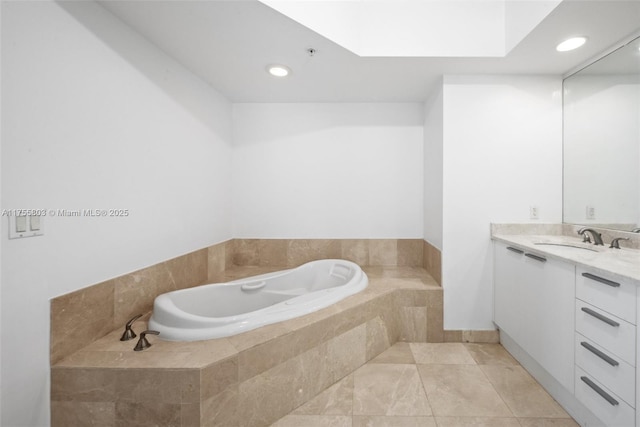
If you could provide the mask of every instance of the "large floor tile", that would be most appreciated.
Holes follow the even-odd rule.
[[[569,416],[562,408],[542,387],[535,379],[520,366],[506,366],[482,365],[481,368],[489,379],[502,398],[517,417],[569,418]]]
[[[431,410],[415,365],[403,364],[368,364],[357,370],[354,375],[353,415],[385,415],[418,416],[431,415]]]
[[[499,344],[470,343],[464,344],[464,345],[478,365],[518,365],[518,362]]]
[[[513,417],[512,413],[497,393],[478,365],[418,365],[419,370],[427,395],[435,416],[460,416],[483,417]]]
[[[485,417],[436,417],[437,427],[520,427],[520,424],[517,418],[499,418],[493,417],[489,418]]]
[[[304,415],[351,415],[353,404],[353,390],[354,386],[353,375],[349,375],[292,412],[293,414]]]
[[[282,418],[270,426],[273,427],[348,427],[352,427],[352,421],[350,416],[322,415],[297,415],[291,414]]]
[[[522,427],[579,427],[579,424],[572,419],[571,418],[567,419],[535,418],[520,418],[519,420]]]
[[[417,364],[477,364],[473,358],[462,343],[411,343],[410,346],[415,360]]]
[[[415,417],[393,416],[354,416],[352,425],[355,427],[437,427],[434,418],[430,417]]]

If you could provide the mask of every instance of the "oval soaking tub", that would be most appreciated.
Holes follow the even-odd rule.
[[[297,317],[319,310],[337,302],[366,288],[368,284],[368,278],[358,265],[350,261],[329,259],[309,262],[293,269],[275,272],[219,284],[211,284],[169,292],[158,296],[155,300],[153,312],[149,322],[149,329],[159,331],[162,339],[176,341],[191,341],[218,338],[237,334],[269,324]]]

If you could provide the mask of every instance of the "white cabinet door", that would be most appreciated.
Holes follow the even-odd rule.
[[[494,248],[494,321],[499,328],[504,331],[517,342],[520,342],[523,337],[522,332],[522,316],[521,307],[523,303],[521,300],[522,278],[520,273],[524,251],[495,241]]]
[[[567,263],[545,257],[537,253],[496,242],[495,247],[494,291],[494,321],[503,330],[537,361],[540,365],[569,391],[574,391],[574,315],[575,293],[575,266]],[[520,249],[522,253],[515,252]]]

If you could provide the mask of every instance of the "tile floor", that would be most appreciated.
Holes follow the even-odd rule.
[[[272,427],[520,427],[577,427],[578,425],[540,385],[498,344],[428,343],[398,343],[308,402],[273,424]]]

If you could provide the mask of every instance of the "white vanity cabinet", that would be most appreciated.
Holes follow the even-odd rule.
[[[573,393],[574,387],[574,341],[575,265],[546,257],[537,252],[495,241],[494,250],[494,322],[515,341],[567,390]]]

